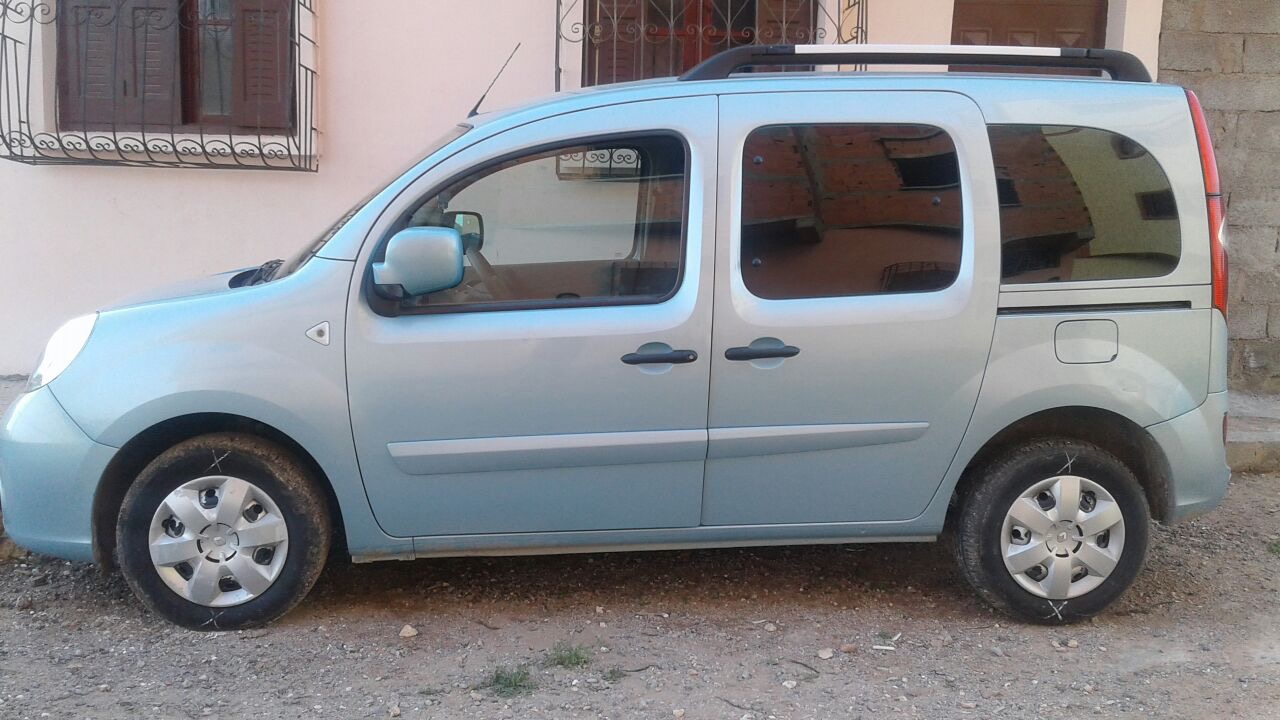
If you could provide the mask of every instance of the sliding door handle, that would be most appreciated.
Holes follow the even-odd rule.
[[[633,352],[622,356],[621,361],[626,364],[631,365],[666,364],[685,364],[695,362],[699,356],[692,350],[670,350],[658,352]]]
[[[789,344],[776,347],[754,347],[748,346],[728,348],[725,352],[725,359],[732,361],[749,361],[761,359],[788,358],[794,357],[800,353],[800,349]]]

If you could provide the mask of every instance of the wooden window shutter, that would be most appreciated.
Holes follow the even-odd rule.
[[[239,127],[288,130],[293,126],[294,53],[292,45],[294,0],[240,0],[236,5],[234,26],[235,52],[233,63],[232,122]]]
[[[639,59],[644,41],[641,36],[646,30],[644,19],[644,4],[650,0],[589,0],[585,43],[585,85],[594,85],[643,79],[644,75]]]
[[[57,65],[58,121],[60,127],[67,128],[93,123],[111,123],[117,99],[118,75],[115,30],[113,26],[114,4],[108,0],[61,0],[57,10]]]
[[[124,66],[129,72],[123,87],[124,97],[122,123],[134,125],[175,125],[181,121],[180,70],[179,42],[180,34],[179,0],[126,0],[121,5],[122,16],[116,22],[123,22],[121,50],[126,56]]]
[[[111,126],[126,128],[152,124],[173,125],[180,121],[179,48],[179,0],[62,0],[58,7],[58,60],[57,64],[58,120],[60,127]]]

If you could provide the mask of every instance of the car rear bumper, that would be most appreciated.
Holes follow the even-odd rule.
[[[79,561],[92,562],[92,505],[99,480],[116,449],[92,441],[67,414],[48,387],[18,396],[0,420],[0,509],[3,513],[4,530],[18,545],[38,553]]]
[[[1226,450],[1223,438],[1223,420],[1228,408],[1226,392],[1209,393],[1204,403],[1195,410],[1146,428],[1166,455],[1169,469],[1169,509],[1167,521],[1174,522],[1209,511],[1217,506],[1225,495],[1231,475],[1226,458]]]

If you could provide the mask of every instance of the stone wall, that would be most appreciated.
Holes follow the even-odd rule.
[[[1280,0],[1165,0],[1159,64],[1161,80],[1186,86],[1197,93],[1208,113],[1228,204],[1230,279],[1231,384],[1234,389],[1262,392],[1280,392]]]

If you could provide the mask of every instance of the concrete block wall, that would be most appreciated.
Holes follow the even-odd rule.
[[[1159,58],[1160,80],[1184,85],[1197,93],[1208,113],[1228,204],[1230,284],[1231,387],[1252,392],[1280,392],[1280,0],[1165,0]]]

